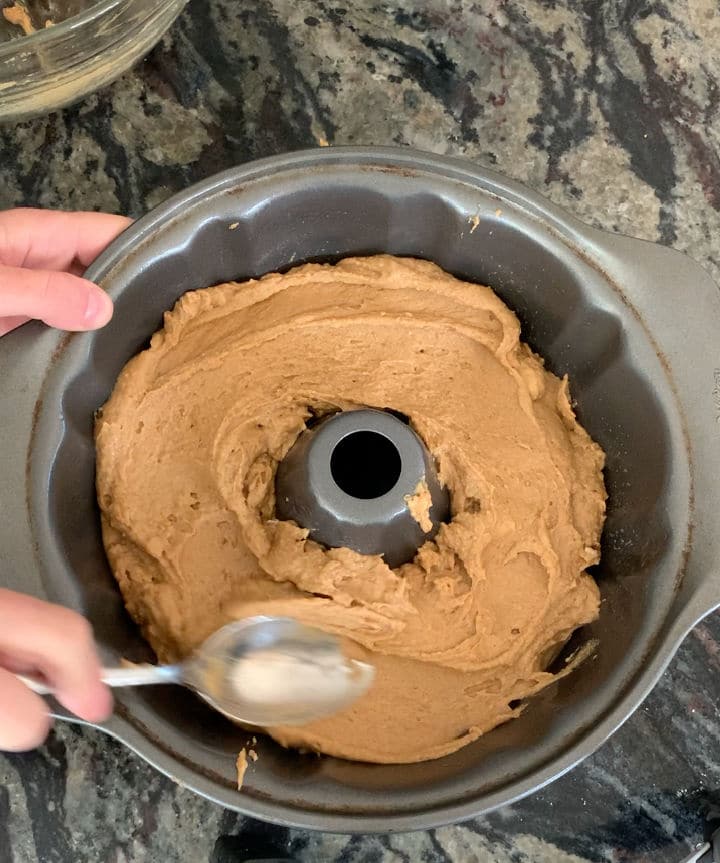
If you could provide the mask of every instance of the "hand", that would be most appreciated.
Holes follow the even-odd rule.
[[[112,315],[112,302],[100,288],[79,276],[88,265],[131,221],[122,217],[92,213],[70,213],[23,209],[0,212],[0,336],[33,318],[66,330],[86,330],[104,326]],[[51,724],[46,702],[15,678],[15,673],[39,674],[54,688],[58,702],[78,716],[94,723],[107,718],[113,706],[110,691],[100,680],[100,666],[88,621],[73,611],[0,588],[0,750],[22,751],[41,744]]]
[[[113,309],[111,300],[100,288],[79,276],[89,264],[131,221],[127,218],[99,213],[76,213],[27,209],[15,209],[0,213],[0,337],[30,319],[38,319],[53,327],[73,331],[94,329],[105,325],[111,318]]]
[[[43,741],[50,727],[50,720],[47,703],[16,678],[14,673],[25,673],[40,676],[52,686],[58,701],[77,716],[92,722],[98,722],[108,717],[113,706],[109,689],[100,680],[100,667],[90,626],[84,618],[73,611],[0,588],[0,750],[21,751],[35,747]]]

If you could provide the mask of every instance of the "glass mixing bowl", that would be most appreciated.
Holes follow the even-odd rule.
[[[109,84],[129,68],[156,44],[182,10],[188,0],[99,0],[86,10],[59,23],[26,36],[0,43],[0,121],[20,120],[57,110]]]

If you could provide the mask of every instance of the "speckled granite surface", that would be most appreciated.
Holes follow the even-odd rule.
[[[521,180],[595,225],[670,244],[688,252],[720,277],[720,11],[716,0],[433,0],[404,4],[361,0],[195,0],[146,62],[109,89],[60,114],[0,131],[0,207],[24,204],[113,210],[137,215],[187,184],[234,163],[317,144],[404,144],[468,157]],[[161,861],[228,862],[290,854],[303,861],[466,863],[584,863],[588,861],[676,863],[701,836],[704,811],[720,801],[720,617],[711,617],[691,634],[646,705],[595,756],[541,793],[486,818],[429,832],[378,838],[306,834],[251,822],[183,791],[98,732],[61,726],[43,751],[0,759],[0,863]]]

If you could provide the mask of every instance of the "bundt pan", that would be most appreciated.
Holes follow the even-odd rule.
[[[136,222],[91,267],[87,274],[106,288],[116,302],[114,319],[102,332],[66,335],[32,323],[0,340],[0,395],[4,418],[0,464],[3,540],[0,544],[0,577],[5,585],[79,609],[90,618],[106,660],[153,658],[124,609],[103,552],[94,489],[93,413],[106,400],[124,363],[143,347],[182,292],[230,279],[244,279],[305,262],[384,252],[429,259],[461,278],[492,286],[521,319],[525,339],[546,358],[553,373],[569,374],[581,421],[607,453],[608,517],[597,578],[603,595],[599,621],[577,632],[565,652],[597,638],[595,657],[533,699],[525,713],[448,758],[407,766],[368,765],[286,751],[263,737],[241,792],[236,789],[235,755],[249,737],[185,691],[161,687],[117,692],[116,714],[102,727],[178,782],[233,809],[273,822],[335,831],[380,831],[425,828],[478,815],[536,790],[593,752],[642,702],[692,625],[720,603],[717,467],[720,463],[720,295],[705,271],[683,255],[655,245],[590,229],[519,185],[471,164],[405,150],[339,148],[292,154],[231,169],[181,193]]]

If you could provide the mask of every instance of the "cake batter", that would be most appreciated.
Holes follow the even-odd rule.
[[[344,637],[349,653],[376,665],[376,681],[370,691],[342,713],[302,727],[269,729],[282,744],[370,762],[415,762],[451,753],[518,713],[517,703],[553,682],[548,665],[575,629],[597,618],[600,592],[585,568],[598,562],[606,496],[602,475],[604,455],[575,419],[566,382],[555,377],[520,339],[519,320],[489,288],[459,281],[429,262],[385,256],[346,259],[333,266],[312,264],[240,284],[230,283],[185,294],[178,302],[147,349],[128,363],[97,420],[97,485],[106,551],[128,607],[161,661],[176,661],[231,619],[252,614],[289,615]],[[450,490],[452,518],[411,562],[393,570],[379,557],[319,546],[297,525],[274,517],[274,471],[312,416],[366,406],[392,409],[406,415],[435,458],[441,482]]]

